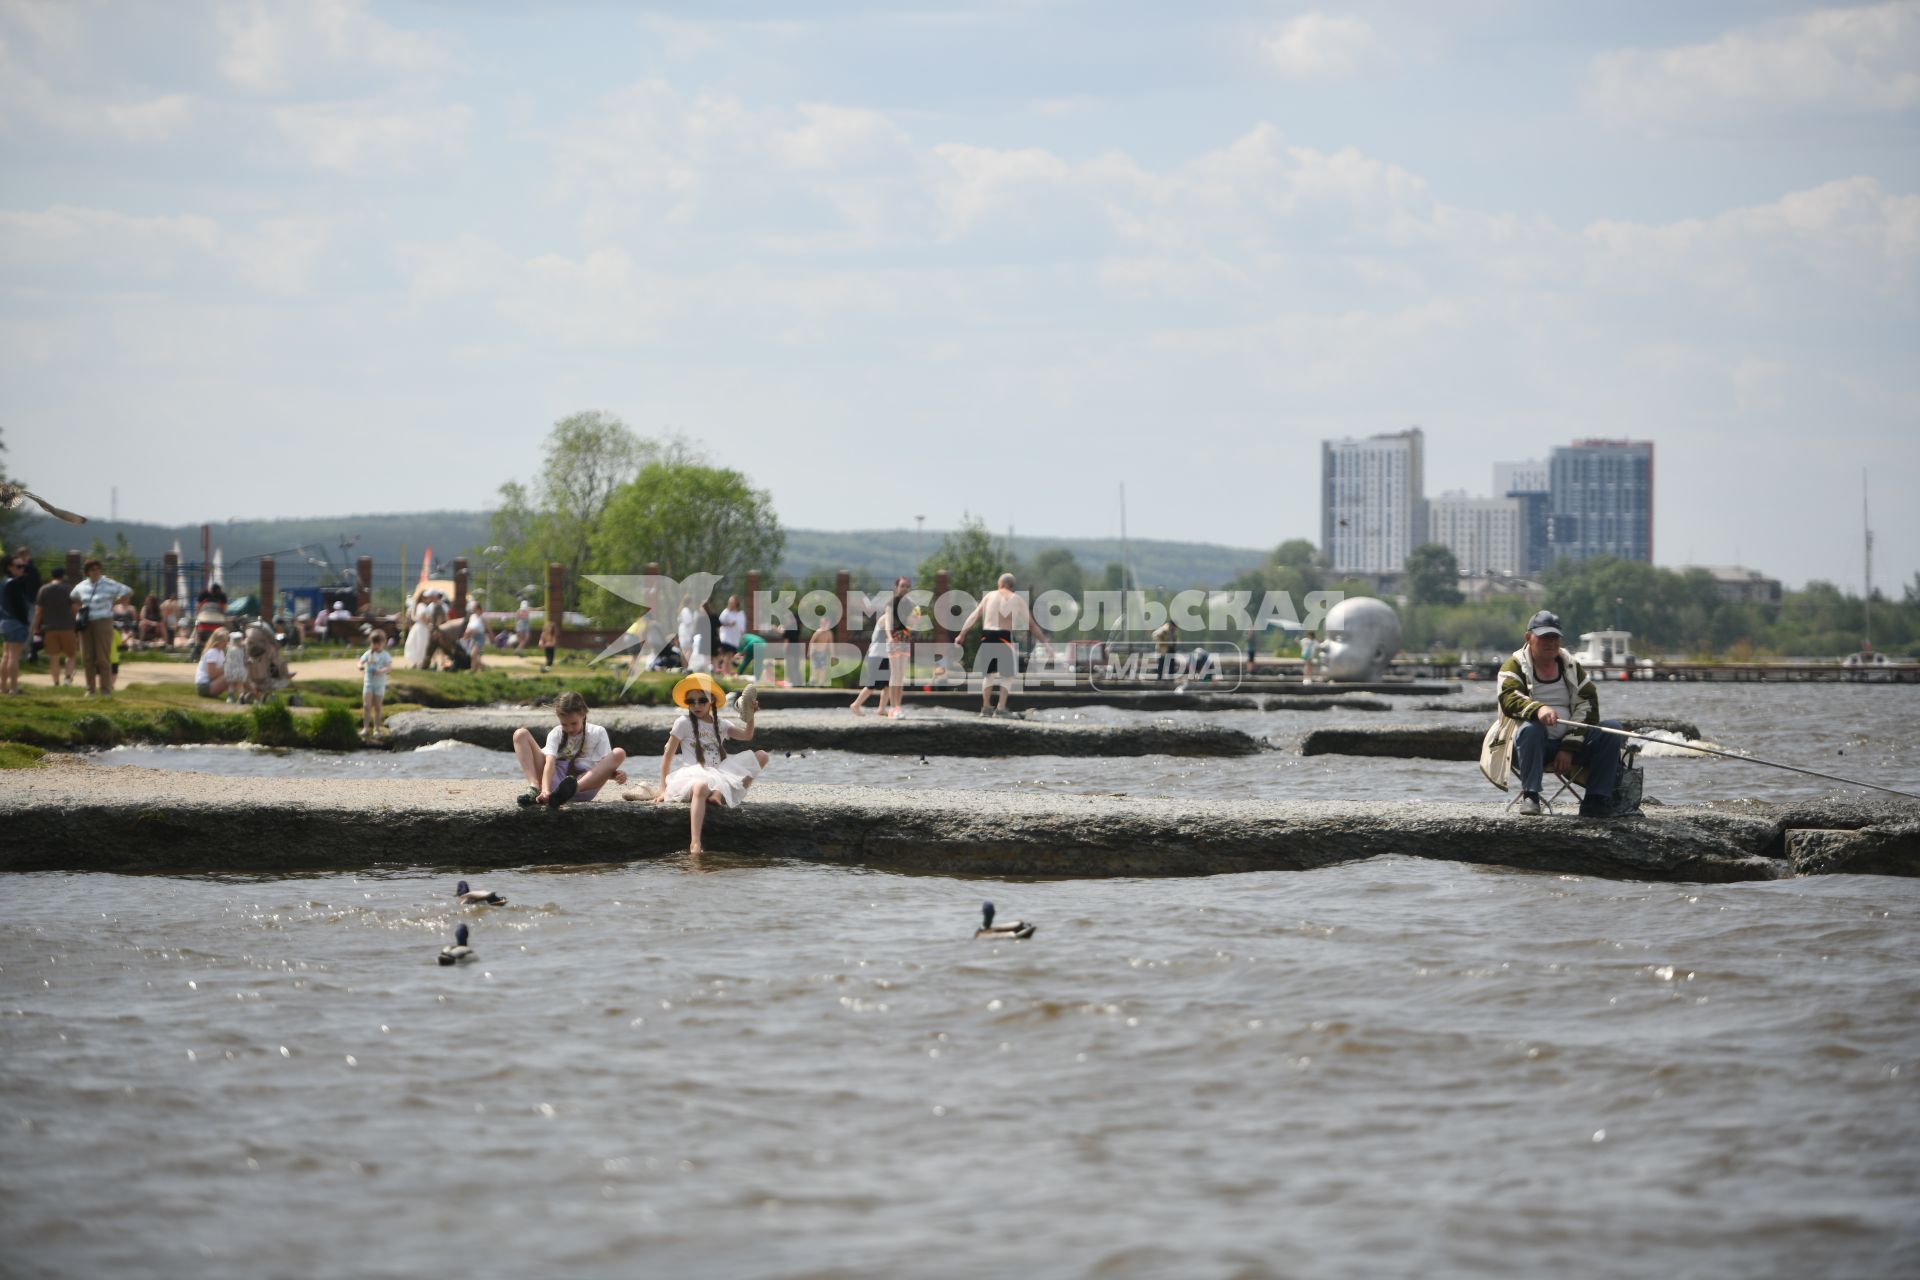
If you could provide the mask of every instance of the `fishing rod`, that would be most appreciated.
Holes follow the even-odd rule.
[[[1691,741],[1677,744],[1668,738],[1614,728],[1600,724],[1569,722],[1570,727],[1599,731],[1627,738],[1636,738],[1672,746],[1681,746],[1687,750],[1716,755],[1735,760],[1766,765],[1848,785],[1868,788],[1911,799],[1920,799],[1920,795],[1830,774],[1701,745]]]

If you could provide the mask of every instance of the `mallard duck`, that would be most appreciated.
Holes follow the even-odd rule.
[[[995,908],[991,901],[984,903],[982,908],[983,922],[981,928],[976,931],[975,938],[1000,938],[1027,939],[1035,934],[1036,924],[1017,920],[1005,922],[998,925],[994,924]]]
[[[483,905],[496,906],[507,905],[508,900],[496,892],[484,889],[471,889],[466,881],[462,880],[455,886],[456,901],[462,906]]]
[[[455,944],[443,947],[438,955],[438,963],[444,966],[457,964],[471,959],[477,954],[473,948],[468,945],[469,929],[464,922],[457,926],[455,933]]]

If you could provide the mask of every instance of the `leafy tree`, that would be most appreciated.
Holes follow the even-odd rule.
[[[697,572],[720,574],[719,593],[739,590],[745,571],[759,568],[771,574],[781,559],[785,538],[767,492],[753,488],[748,478],[737,471],[715,468],[680,457],[650,462],[610,496],[589,547],[593,572],[636,574],[646,562],[658,563],[663,574],[682,580]],[[605,608],[611,604],[595,595],[591,599]]]
[[[944,569],[948,573],[950,589],[965,592],[977,599],[997,584],[998,577],[1005,572],[1019,573],[1014,557],[1004,541],[990,534],[982,519],[964,514],[960,528],[944,536],[941,543],[918,568],[915,582],[931,590],[937,572]]]
[[[506,550],[506,577],[544,584],[546,564],[557,561],[565,566],[569,606],[579,601],[580,579],[594,544],[595,531],[618,489],[633,479],[643,465],[663,458],[661,446],[637,436],[621,419],[603,411],[586,411],[559,420],[550,432],[541,474],[531,487],[512,480],[500,487],[500,506],[492,518],[492,540]],[[665,454],[679,460],[685,451],[671,445]]]
[[[1458,562],[1453,553],[1441,543],[1427,543],[1414,548],[1408,555],[1405,567],[1409,582],[1411,601],[1416,605],[1442,604],[1451,606],[1463,600],[1458,587]]]
[[[15,547],[14,536],[18,529],[23,512],[19,509],[0,508],[0,551]],[[3,433],[0,433],[0,481],[5,481],[9,479],[4,462],[5,447]]]

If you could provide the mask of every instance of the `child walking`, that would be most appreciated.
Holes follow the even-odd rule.
[[[673,689],[673,701],[686,712],[675,720],[660,760],[660,788],[654,798],[657,803],[690,803],[690,853],[703,853],[702,833],[707,806],[737,807],[744,802],[747,788],[768,763],[768,754],[760,749],[728,754],[727,740],[751,741],[759,687],[750,684],[740,695],[741,721],[721,720],[718,714],[726,696],[715,679],[701,672],[685,676]]]
[[[244,635],[238,631],[229,633],[229,641],[225,655],[225,676],[227,691],[227,701],[238,703],[252,702],[252,690],[246,663]]]
[[[383,717],[383,706],[388,677],[393,661],[392,655],[387,649],[387,634],[376,627],[371,633],[368,650],[361,655],[357,664],[365,673],[363,680],[363,715],[362,736],[373,737],[384,732]]]
[[[557,621],[549,614],[545,620],[539,642],[544,651],[545,663],[541,670],[550,672],[554,667],[559,634]]]
[[[612,747],[605,727],[588,723],[588,705],[581,694],[569,690],[556,697],[553,709],[559,723],[550,731],[544,748],[537,746],[533,734],[525,727],[514,730],[512,745],[528,785],[518,802],[523,806],[543,804],[555,809],[572,800],[590,801],[607,781],[624,784],[628,777],[622,767],[627,756],[624,750]]]

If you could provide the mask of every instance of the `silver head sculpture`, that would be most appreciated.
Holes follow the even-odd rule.
[[[1327,614],[1325,624],[1326,641],[1322,649],[1325,678],[1338,681],[1368,682],[1380,679],[1401,646],[1401,629],[1395,610],[1380,599],[1354,596],[1336,604]]]

